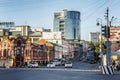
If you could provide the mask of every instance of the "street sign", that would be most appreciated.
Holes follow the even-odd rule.
[[[102,52],[100,52],[99,55],[102,56],[105,54]]]

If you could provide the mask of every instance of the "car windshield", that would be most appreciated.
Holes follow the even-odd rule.
[[[70,60],[69,62],[66,62],[66,64],[71,64]]]
[[[61,60],[56,58],[52,60],[54,61],[52,62],[57,62]]]
[[[49,64],[53,64],[53,62],[49,62],[51,63],[47,63]]]

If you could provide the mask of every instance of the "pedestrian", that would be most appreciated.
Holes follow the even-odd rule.
[[[115,70],[115,60],[113,60],[112,62],[112,66],[114,67]]]
[[[116,70],[120,70],[120,63],[118,59],[115,61],[115,68]]]

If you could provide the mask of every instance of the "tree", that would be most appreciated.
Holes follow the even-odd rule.
[[[97,41],[95,45],[91,42],[87,42],[88,48],[89,49],[91,49],[91,52],[92,50],[96,61],[100,60],[99,59],[100,48],[100,44],[102,43],[102,51],[105,55],[106,53],[106,46],[104,42],[98,42]]]
[[[94,54],[96,62],[97,61],[99,60],[99,56],[100,48],[100,42],[96,42],[95,47]]]
[[[100,45],[101,43],[100,42],[96,42],[95,47],[95,52],[98,53],[100,52]],[[106,53],[106,46],[104,42],[102,42],[102,51],[105,55]]]
[[[95,47],[95,52],[98,53],[100,52],[100,42],[96,42]]]
[[[95,55],[94,53],[96,60],[99,60],[100,46],[101,44],[100,42],[96,42],[95,47]],[[104,42],[102,42],[102,52],[105,54],[106,54],[106,46]]]
[[[88,48],[92,50],[96,49],[95,48],[94,44],[91,42],[87,42]]]

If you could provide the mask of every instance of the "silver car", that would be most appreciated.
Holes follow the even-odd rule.
[[[38,63],[36,62],[31,62],[28,64],[28,68],[35,68],[39,67]]]
[[[47,64],[47,67],[49,68],[52,67],[50,68],[55,67],[55,64],[53,62],[51,62]]]
[[[65,68],[72,68],[72,62],[68,61],[66,62],[65,63]]]

